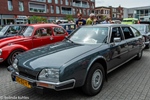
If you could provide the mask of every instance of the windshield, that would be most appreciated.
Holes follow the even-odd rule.
[[[4,35],[7,30],[9,26],[5,26],[1,29],[0,34],[0,35]]]
[[[108,27],[82,27],[78,28],[75,32],[73,32],[71,36],[70,34],[70,40],[77,43],[86,44],[94,44],[106,42],[107,41],[105,41],[108,35]]]
[[[132,20],[124,20],[121,22],[132,22]]]
[[[133,27],[140,31],[144,31],[145,33],[145,26],[143,25],[132,25]]]
[[[28,27],[27,27],[23,33],[24,36],[31,36],[33,32],[34,28],[30,26]]]

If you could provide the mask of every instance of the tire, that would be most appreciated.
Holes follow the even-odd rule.
[[[150,44],[149,44],[144,47],[147,49],[149,49],[150,48]]]
[[[99,63],[94,63],[88,73],[85,83],[82,88],[83,92],[86,94],[90,96],[93,96],[97,94],[101,91],[104,81],[105,75],[103,66]]]
[[[137,55],[135,59],[138,60],[140,60],[141,59],[143,54],[143,50],[141,50]]]
[[[7,62],[10,66],[13,62],[13,61],[17,55],[25,51],[23,50],[14,50],[14,51],[10,53],[9,57],[7,58]]]

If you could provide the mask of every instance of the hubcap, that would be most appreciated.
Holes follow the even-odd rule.
[[[19,52],[16,52],[12,55],[11,62],[12,63],[18,54],[22,53],[18,51]]]
[[[98,88],[101,86],[103,77],[102,71],[99,69],[98,69],[93,73],[92,80],[92,86],[94,90],[100,89]]]

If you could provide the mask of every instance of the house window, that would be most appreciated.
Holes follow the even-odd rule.
[[[19,11],[24,11],[24,7],[23,2],[19,1]]]
[[[55,4],[58,4],[58,0],[55,0]]]
[[[13,10],[12,0],[8,0],[8,10],[11,11]]]
[[[57,5],[56,7],[56,13],[59,14],[60,14],[60,9]]]
[[[67,6],[69,4],[68,0],[65,0]]]
[[[54,6],[51,6],[51,13],[54,13]]]
[[[61,4],[63,4],[63,0],[60,0]]]
[[[33,3],[29,3],[29,11],[31,12],[42,13],[46,13],[46,5],[44,4],[39,4]]]
[[[48,3],[52,3],[52,0],[48,0]]]

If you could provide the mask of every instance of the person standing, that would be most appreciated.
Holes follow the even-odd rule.
[[[91,25],[95,24],[95,14],[93,13],[91,13],[90,16],[86,21],[86,25]]]
[[[105,20],[106,21],[101,22],[101,24],[111,24],[111,22],[110,18],[107,17]]]
[[[82,14],[80,13],[77,14],[78,20],[76,21],[76,25],[77,27],[81,26],[86,25],[86,20],[85,20],[82,18]]]

